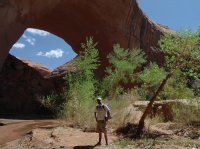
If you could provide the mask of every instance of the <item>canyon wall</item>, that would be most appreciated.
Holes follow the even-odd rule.
[[[56,87],[55,82],[56,79],[52,79],[54,83],[46,79],[31,66],[11,56],[8,56],[9,51],[13,45],[20,37],[27,28],[35,28],[47,31],[56,35],[65,40],[74,50],[77,53],[81,52],[80,43],[84,42],[86,37],[93,36],[94,39],[98,44],[101,62],[101,66],[98,71],[97,75],[102,76],[105,68],[108,64],[106,57],[108,53],[112,51],[112,45],[119,42],[123,48],[132,48],[136,47],[144,50],[147,55],[149,61],[162,62],[163,58],[157,47],[157,43],[161,36],[166,32],[170,32],[170,30],[155,23],[146,17],[139,7],[136,0],[97,0],[93,1],[87,0],[0,0],[0,71],[1,69],[0,78],[1,82],[0,87],[0,109],[3,111],[9,111],[14,113],[20,109],[22,113],[37,111],[39,105],[36,97],[42,95],[45,91]],[[59,73],[61,71],[54,71],[57,76],[51,75],[58,79]],[[66,67],[59,67],[62,69]]]

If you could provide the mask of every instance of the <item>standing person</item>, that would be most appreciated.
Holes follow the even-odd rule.
[[[97,131],[99,134],[99,142],[95,145],[101,145],[102,135],[103,132],[104,134],[106,145],[108,145],[107,127],[108,118],[109,119],[111,119],[110,112],[110,110],[107,105],[103,104],[102,102],[102,98],[100,97],[97,98],[97,103],[95,111],[95,117],[97,124]]]

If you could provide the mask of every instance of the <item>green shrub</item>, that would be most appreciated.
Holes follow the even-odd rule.
[[[49,109],[54,115],[54,116],[58,116],[57,115],[60,111],[62,107],[62,105],[64,101],[63,96],[59,94],[57,94],[53,92],[50,94],[42,97],[42,102],[43,106]]]
[[[187,83],[188,81],[186,77],[185,76],[181,76],[179,72],[178,72],[171,78],[170,78],[164,89],[163,93],[161,94],[161,98],[164,99],[191,99],[195,97],[194,94],[193,90],[192,89],[188,87]]]
[[[182,123],[188,125],[198,125],[199,127],[200,123],[200,102],[198,100],[194,101],[196,100],[188,100],[187,103],[185,103],[173,106],[172,109],[174,113],[174,121],[180,123]],[[195,101],[195,103],[193,102]]]

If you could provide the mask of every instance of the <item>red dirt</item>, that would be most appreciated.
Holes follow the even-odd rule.
[[[0,126],[0,144],[5,144],[7,142],[15,140],[30,132],[35,128],[41,127],[44,126],[50,126],[54,127],[59,125],[59,123],[54,120],[41,120],[43,121],[37,120],[26,120],[28,121],[24,121],[11,124],[3,125],[5,126]]]

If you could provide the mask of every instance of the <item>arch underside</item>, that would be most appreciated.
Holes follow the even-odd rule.
[[[161,36],[167,29],[155,24],[145,16],[138,6],[136,0],[117,0],[114,2],[111,0],[97,0],[94,2],[78,0],[69,0],[65,1],[61,0],[20,0],[4,0],[0,2],[0,17],[2,21],[0,23],[0,42],[1,40],[0,49],[0,65],[1,67],[12,45],[18,40],[25,30],[25,29],[30,27],[44,30],[52,33],[60,37],[69,43],[77,54],[80,52],[80,43],[84,41],[86,37],[93,36],[95,41],[97,41],[102,61],[112,49],[113,44],[120,43],[125,48],[131,48],[135,47],[144,49],[147,52],[149,59],[155,60],[159,61],[154,48],[157,47],[157,42]]]

